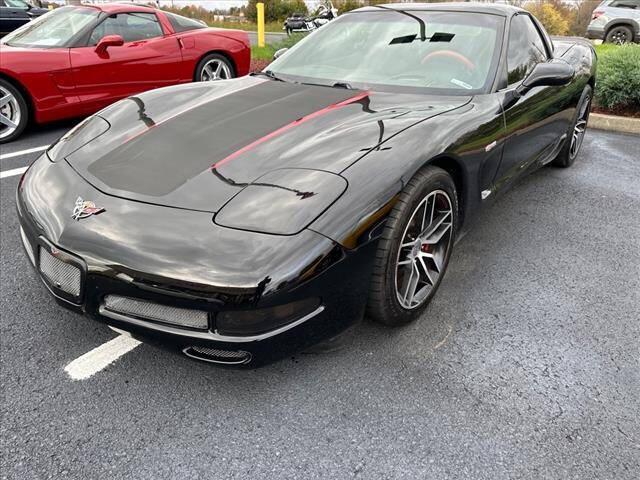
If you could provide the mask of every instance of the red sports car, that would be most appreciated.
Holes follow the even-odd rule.
[[[250,62],[250,44],[247,32],[209,28],[200,22],[154,8],[132,5],[107,4],[59,8],[9,34],[0,41],[0,144],[17,138],[30,120],[41,123],[91,114],[119,99],[151,89],[194,81],[222,80],[248,74]]]

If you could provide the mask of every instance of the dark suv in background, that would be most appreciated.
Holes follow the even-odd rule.
[[[14,30],[28,22],[33,18],[40,16],[48,11],[46,8],[41,8],[31,3],[24,0],[0,0],[0,37]]]
[[[600,39],[606,42],[619,44],[628,43],[635,41],[640,41],[640,0],[605,0],[595,9],[592,16],[592,20],[588,26],[586,36],[591,39]]]

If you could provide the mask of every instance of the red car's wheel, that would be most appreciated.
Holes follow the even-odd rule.
[[[9,142],[15,139],[22,133],[28,122],[28,106],[22,94],[10,83],[0,78],[0,144]]]
[[[198,64],[195,75],[195,81],[213,81],[229,79],[235,77],[235,72],[232,64],[227,58],[219,54],[208,54]]]

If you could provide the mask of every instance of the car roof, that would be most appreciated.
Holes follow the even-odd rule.
[[[382,7],[390,9],[406,11],[453,11],[483,13],[497,15],[508,17],[525,10],[514,6],[503,4],[481,3],[457,2],[445,3],[401,3],[380,5],[377,7]],[[371,6],[358,9],[357,12],[368,11],[375,11],[380,9],[375,6]]]
[[[151,13],[156,11],[157,9],[153,7],[135,4],[133,3],[107,3],[105,4],[82,4],[82,7],[86,7],[93,8],[100,10],[107,13],[117,13],[125,11],[128,12],[142,12]]]

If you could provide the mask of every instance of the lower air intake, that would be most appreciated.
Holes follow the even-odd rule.
[[[132,316],[140,319],[163,323],[187,328],[200,329],[204,330],[208,328],[208,313],[204,311],[180,308],[164,305],[124,296],[114,295],[107,295],[104,300],[103,306],[107,311],[112,312],[126,316]]]
[[[41,273],[50,284],[72,296],[79,297],[81,289],[81,270],[76,266],[65,262],[55,257],[42,246],[39,250],[39,268]]]
[[[244,351],[236,351],[215,349],[196,346],[184,348],[183,353],[189,357],[208,362],[221,364],[236,365],[246,364],[250,362],[251,358],[251,353]]]

